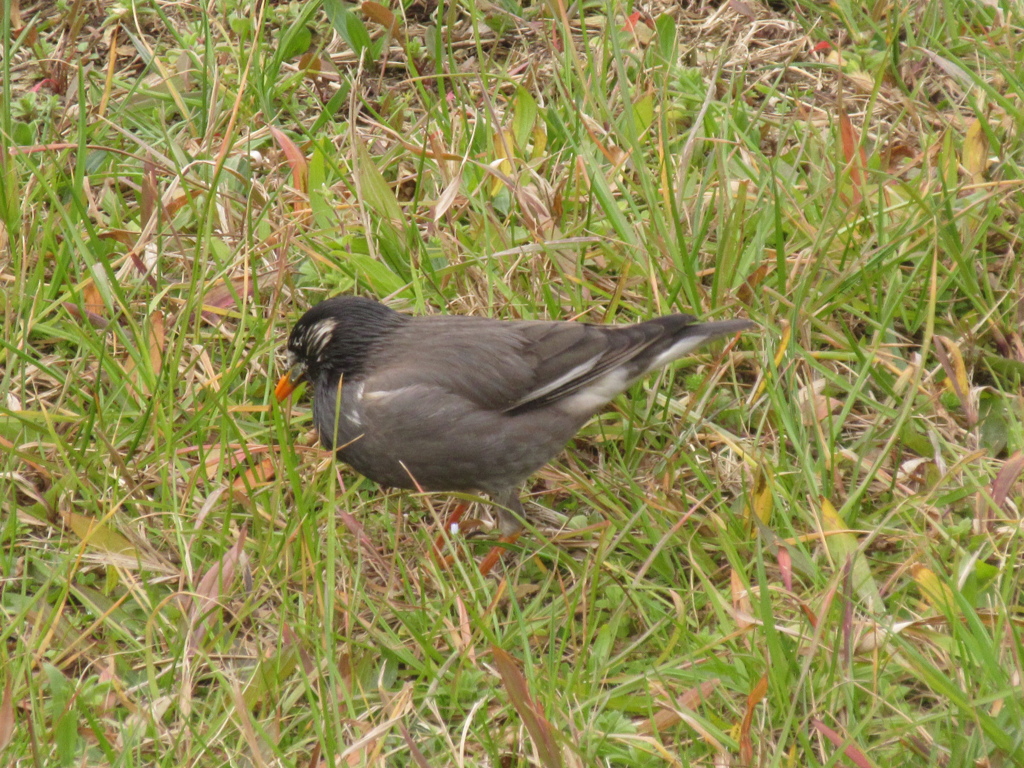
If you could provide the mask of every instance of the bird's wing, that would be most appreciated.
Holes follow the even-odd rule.
[[[500,412],[511,406],[537,386],[534,358],[530,351],[531,341],[518,330],[532,323],[511,323],[481,318],[444,316],[440,317],[418,317],[390,336],[374,357],[374,365],[366,380],[366,389],[374,391],[394,391],[409,387],[438,389],[462,398],[477,408]]]
[[[751,328],[753,324],[745,320],[733,320],[699,323],[690,315],[676,314],[629,326],[605,326],[575,323],[541,323],[525,325],[520,332],[527,338],[535,375],[534,385],[505,411],[516,414],[558,403],[566,412],[593,413],[645,374],[680,358],[709,340]]]
[[[596,410],[649,368],[645,363],[671,341],[672,328],[656,321],[623,327],[600,326],[578,323],[498,321],[480,318],[417,318],[389,338],[385,357],[379,358],[374,372],[366,381],[367,391],[394,391],[415,386],[440,387],[490,411],[518,414],[577,397],[572,410]],[[693,319],[687,318],[674,324],[679,328]]]
[[[646,365],[631,365],[666,338],[666,329],[659,325],[648,323],[619,327],[578,324],[550,324],[524,329],[533,352],[536,377],[535,387],[523,394],[507,411],[511,413],[520,413],[557,403],[574,401],[574,410],[595,410],[621,392],[638,376],[646,371]]]

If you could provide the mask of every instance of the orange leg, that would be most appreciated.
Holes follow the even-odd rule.
[[[453,526],[460,522],[468,507],[468,504],[460,502],[457,506],[445,521],[443,531],[439,533],[434,543],[434,554],[440,565],[446,568],[453,562],[453,556],[443,556],[442,549],[448,534],[451,530]]]
[[[453,555],[444,556],[443,549],[447,536],[451,531],[452,527],[460,522],[468,507],[466,503],[459,503],[444,523],[444,529],[435,539],[433,551],[438,563],[444,568],[449,567],[455,559]],[[506,551],[506,546],[515,543],[522,534],[522,529],[512,534],[500,537],[497,545],[492,548],[480,563],[479,568],[481,575],[487,575],[494,567]]]
[[[481,575],[487,575],[498,562],[506,550],[506,545],[515,543],[522,535],[522,531],[517,531],[516,533],[501,537],[498,544],[490,550],[490,551],[481,562],[479,568]]]

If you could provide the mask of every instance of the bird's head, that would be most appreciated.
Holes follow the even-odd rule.
[[[319,303],[306,312],[295,325],[289,337],[286,349],[286,372],[277,383],[275,395],[279,402],[287,398],[303,379],[308,379],[316,385],[328,377],[357,376],[363,372],[368,354],[380,340],[406,321],[406,317],[371,299],[353,296],[339,296]]]

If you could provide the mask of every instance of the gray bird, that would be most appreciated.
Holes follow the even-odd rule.
[[[550,461],[592,416],[641,377],[680,358],[707,341],[757,327],[743,318],[698,324],[691,315],[675,314],[628,326],[606,326],[578,322],[514,321],[458,316],[409,317],[366,297],[340,296],[321,302],[306,312],[295,325],[287,343],[287,371],[274,390],[278,401],[285,400],[304,377],[314,385],[313,418],[321,443],[360,473],[384,486],[442,492],[484,492],[495,502],[501,534],[509,537],[523,528],[519,488],[531,474]]]

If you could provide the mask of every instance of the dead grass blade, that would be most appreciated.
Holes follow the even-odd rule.
[[[754,765],[753,745],[750,735],[750,731],[756,706],[763,700],[768,690],[768,680],[767,675],[763,675],[757,682],[747,698],[747,704],[740,728],[740,760],[743,765]]]
[[[511,656],[496,646],[492,646],[492,653],[500,676],[511,701],[524,723],[534,743],[542,764],[548,768],[560,768],[563,764],[560,751],[557,745],[551,724],[545,717],[541,707],[530,696],[526,680]]]
[[[2,700],[0,700],[0,752],[2,752],[10,742],[13,735],[15,722],[13,708],[13,684],[11,679],[8,679],[5,684]]]
[[[241,559],[247,531],[243,528],[236,542],[224,555],[221,560],[206,572],[195,589],[193,603],[189,612],[189,618],[193,625],[188,641],[187,647],[189,651],[194,651],[202,641],[216,608],[221,604],[221,598],[234,582],[236,570]]]
[[[688,720],[687,712],[693,710],[709,697],[720,684],[720,680],[717,678],[705,681],[695,688],[689,689],[677,698],[674,706],[661,708],[650,718],[639,723],[637,729],[638,733],[642,735],[652,735],[656,732],[660,732]]]
[[[839,123],[842,152],[853,188],[853,197],[850,203],[851,207],[856,207],[864,199],[863,191],[865,184],[865,173],[867,166],[867,158],[865,150],[860,144],[859,134],[851,121],[844,108],[840,105],[839,110]]]

